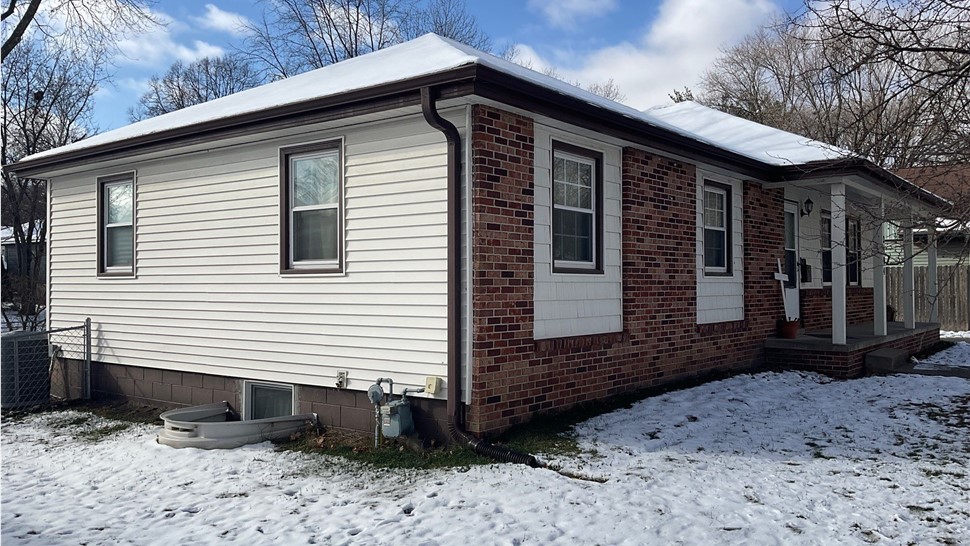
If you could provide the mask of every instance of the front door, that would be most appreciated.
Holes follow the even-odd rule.
[[[786,312],[787,317],[795,317],[800,318],[799,286],[798,223],[799,216],[797,203],[786,201],[784,217],[784,267],[788,280],[784,283]]]

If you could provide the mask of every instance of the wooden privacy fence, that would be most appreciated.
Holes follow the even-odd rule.
[[[953,331],[970,331],[970,265],[956,265],[938,266],[938,313],[941,329]],[[886,269],[886,287],[888,303],[896,310],[896,320],[902,320],[903,267],[891,267]],[[914,271],[916,314],[916,321],[925,322],[929,320],[929,308],[930,300],[926,291],[927,266],[915,266]]]

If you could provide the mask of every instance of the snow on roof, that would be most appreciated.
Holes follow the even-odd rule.
[[[805,164],[810,162],[840,159],[855,156],[851,152],[807,137],[764,125],[728,114],[692,101],[686,101],[669,106],[659,107],[644,111],[647,115],[670,124],[695,137],[719,147],[762,162],[778,166]]]
[[[346,93],[435,74],[470,65],[484,66],[630,118],[773,165],[788,165],[845,157],[848,152],[796,135],[754,123],[690,102],[643,112],[599,96],[557,79],[435,34],[427,34],[416,39],[295,76],[119,128],[64,146],[32,155],[22,161],[29,161],[199,124]]]

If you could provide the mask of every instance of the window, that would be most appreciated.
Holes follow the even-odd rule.
[[[281,149],[281,271],[286,273],[342,272],[342,164],[339,140],[325,143]]]
[[[798,252],[797,245],[798,239],[797,235],[798,229],[798,207],[797,203],[786,202],[784,217],[784,240],[785,272],[788,278],[784,282],[785,287],[790,288],[798,288]]]
[[[820,230],[821,240],[820,244],[821,248],[822,262],[822,279],[823,283],[832,283],[832,248],[831,244],[832,236],[832,225],[831,214],[827,212],[822,212]]]
[[[704,190],[703,215],[704,235],[704,260],[705,274],[730,274],[731,268],[731,217],[730,213],[731,199],[731,190],[729,186],[705,181]]]
[[[132,276],[134,271],[134,174],[127,174],[102,178],[98,180],[98,224],[99,228],[98,239],[98,273],[102,276]]]
[[[892,241],[893,240],[902,240],[902,230],[900,225],[891,221],[887,220],[883,225],[884,233],[884,239]]]
[[[553,199],[553,216],[552,221],[553,271],[569,273],[602,273],[602,154],[563,143],[554,142],[552,179]]]
[[[290,385],[268,383],[246,382],[245,399],[246,419],[259,419],[294,415],[294,387]]]
[[[847,220],[846,243],[847,273],[847,282],[851,285],[861,285],[862,272],[861,231],[860,220],[850,218]]]

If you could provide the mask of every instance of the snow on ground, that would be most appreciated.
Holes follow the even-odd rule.
[[[95,441],[74,436],[112,423],[70,411],[34,415],[2,426],[2,544],[419,544],[849,544],[966,543],[970,536],[970,426],[970,381],[960,378],[901,375],[835,382],[812,374],[788,372],[740,376],[644,400],[633,406],[580,424],[576,432],[585,453],[552,460],[564,473],[509,464],[431,471],[374,470],[341,459],[276,451],[267,443],[226,451],[179,450],[155,444],[153,427],[136,426]]]
[[[964,341],[957,341],[955,345],[947,350],[939,352],[918,361],[914,369],[919,370],[928,370],[951,367],[963,367],[970,368],[970,342]],[[968,335],[966,339],[970,339]]]
[[[949,331],[941,330],[940,335],[941,339],[970,339],[970,331]]]

